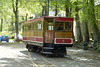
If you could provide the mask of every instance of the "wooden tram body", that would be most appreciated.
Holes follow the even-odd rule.
[[[65,55],[66,53],[66,47],[71,47],[73,44],[73,18],[59,17],[55,17],[46,16],[36,19],[32,19],[25,22],[23,22],[23,42],[25,42],[26,46],[27,49],[29,50],[36,51],[40,51],[44,54],[50,54],[61,55]]]

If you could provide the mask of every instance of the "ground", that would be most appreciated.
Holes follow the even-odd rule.
[[[0,67],[40,67],[38,66],[43,67],[99,67],[100,65],[100,53],[97,52],[92,50],[93,51],[89,50],[85,50],[74,47],[70,48],[66,48],[67,50],[67,55],[64,57],[51,57],[45,56],[35,52],[28,52],[26,48],[25,47],[24,43],[10,43],[12,44],[3,43],[1,44],[0,42]]]

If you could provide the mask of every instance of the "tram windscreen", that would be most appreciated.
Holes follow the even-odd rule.
[[[64,29],[64,24],[60,22],[56,22],[55,25],[55,29],[59,31],[59,30],[63,31]]]
[[[70,22],[56,22],[55,25],[55,30],[58,31],[71,31],[72,29],[72,23]]]
[[[72,26],[71,22],[66,22],[65,25],[65,30],[67,31],[71,31],[72,30],[71,27]]]

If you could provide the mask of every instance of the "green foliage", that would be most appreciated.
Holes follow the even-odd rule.
[[[100,52],[100,47],[98,47],[97,51]]]
[[[6,35],[10,38],[14,37],[15,36],[13,32],[12,34],[12,31],[2,31],[4,32],[0,32],[0,36],[5,35]]]
[[[56,4],[57,6],[58,13],[62,11],[64,12],[66,7],[65,6],[66,4],[69,8],[69,9],[71,8],[72,9],[71,12],[72,17],[75,17],[75,15],[77,12],[76,13],[75,8],[78,8],[79,9],[78,13],[81,21],[82,21],[82,19],[88,20],[88,19],[92,20],[91,21],[93,20],[89,18],[91,18],[92,18],[91,15],[88,15],[89,11],[90,8],[90,12],[93,13],[93,8],[92,10],[93,6],[95,8],[92,4],[91,2],[90,4],[90,0],[49,0],[49,7],[50,5],[49,9],[50,11],[54,11],[55,9]],[[20,31],[21,29],[23,20],[24,22],[25,20],[26,13],[28,13],[28,18],[31,16],[35,17],[36,16],[41,16],[42,14],[43,6],[45,6],[45,0],[19,0],[19,6],[18,4],[19,12],[19,19]],[[0,20],[2,17],[4,21],[3,24],[3,31],[13,31],[14,33],[14,27],[13,23],[15,23],[14,13],[13,12],[12,7],[12,3],[11,1],[13,0],[0,0]],[[84,8],[84,11],[81,9]],[[96,18],[100,18],[99,16]],[[84,3],[81,2],[85,1],[84,2]],[[23,16],[24,20],[22,18]],[[91,23],[92,25],[94,24],[92,23]],[[46,5],[47,7],[47,2]],[[99,13],[98,16],[100,13],[100,11]]]
[[[5,35],[6,35],[10,38],[14,37],[15,35],[16,34],[12,31],[2,31],[4,32],[0,32],[0,36]],[[22,31],[19,31],[19,34],[22,35]]]

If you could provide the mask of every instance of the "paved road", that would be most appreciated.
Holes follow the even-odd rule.
[[[59,57],[50,57],[44,56],[38,53],[32,52],[28,52],[23,43],[19,43],[21,44],[4,44],[0,45],[0,67],[40,67],[38,66],[43,67],[99,67],[100,65],[100,53],[98,53],[94,51],[85,50],[85,51],[82,49],[74,48],[70,48],[66,49],[68,50],[68,55],[67,55],[64,57],[63,58]]]
[[[20,45],[16,44],[7,45],[9,44],[3,44],[5,45],[0,45],[0,67],[27,67],[25,66],[29,67],[33,67],[33,65],[31,61],[30,62],[29,57],[27,51],[24,46],[23,44],[23,47],[20,43]],[[26,54],[25,54],[20,51],[26,51]],[[19,46],[19,47],[18,48],[18,46]]]

